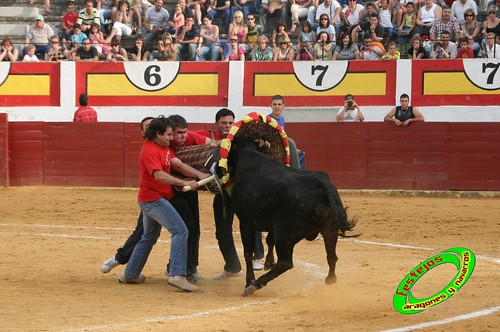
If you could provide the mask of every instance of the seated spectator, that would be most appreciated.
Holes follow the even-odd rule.
[[[474,53],[472,49],[469,45],[468,39],[466,38],[461,38],[459,41],[459,48],[457,52],[457,58],[474,58]]]
[[[170,16],[168,23],[167,32],[171,34],[175,40],[175,34],[178,29],[177,28],[184,25],[185,22],[183,22],[177,26],[176,25],[174,20],[175,14],[175,10],[173,12]],[[183,16],[184,20],[186,16],[194,16],[194,12],[186,5],[186,0],[178,0],[176,7],[179,5],[181,9]]]
[[[434,54],[435,55],[431,54],[431,58],[437,58],[439,59],[444,58],[448,59],[453,59],[457,58],[457,47],[455,43],[451,41],[450,42],[451,37],[449,32],[445,30],[441,34],[441,43],[440,48],[434,48]],[[444,51],[442,53],[442,57],[440,57],[441,53],[440,51]]]
[[[482,56],[485,58],[490,59],[500,59],[500,46],[499,44],[495,42],[495,35],[493,32],[489,32],[491,33],[488,33],[486,39],[486,43],[487,43],[485,48],[482,52]]]
[[[84,40],[83,39],[82,46],[78,47],[75,53],[75,61],[79,62],[82,61],[89,62],[94,62],[98,61],[98,52],[96,48],[92,46],[90,41],[88,38]]]
[[[286,20],[286,10],[287,0],[262,0],[261,5],[259,12],[259,19],[260,19],[259,23],[262,27],[265,33],[267,29],[267,16],[278,16],[280,21],[285,22]]]
[[[443,47],[441,42],[435,42],[433,46],[433,50],[431,53],[431,58],[434,59],[449,59],[450,57],[450,56]]]
[[[418,36],[414,36],[411,40],[411,45],[409,49],[408,50],[408,58],[413,60],[418,59],[426,59],[427,57],[427,53],[424,47],[423,47],[421,38]]]
[[[296,51],[295,60],[298,61],[307,61],[314,60],[314,56],[311,52],[307,43],[303,42],[299,44],[299,49],[297,53]]]
[[[384,36],[385,40],[389,40],[392,36],[394,28],[392,21],[392,13],[395,3],[395,2],[387,0],[377,0],[375,3],[375,9],[379,11],[379,19],[380,23],[384,29]],[[381,9],[376,8],[379,1],[380,1]]]
[[[109,36],[105,39],[105,44],[110,44],[112,40],[116,37],[116,39],[121,40],[122,35],[130,36],[133,32],[133,29],[130,27],[132,19],[132,14],[129,10],[129,3],[125,0],[121,0],[118,4],[118,10],[114,13],[113,18],[113,25],[112,30]]]
[[[387,52],[380,58],[383,60],[399,60],[400,58],[400,53],[395,42],[390,42],[388,45],[388,52]]]
[[[309,21],[304,21],[301,25],[301,30],[298,35],[297,40],[298,43],[307,43],[309,50],[312,50],[313,47],[317,38],[315,37],[317,36],[315,32],[313,30],[312,32],[312,27]]]
[[[102,30],[110,32],[111,28],[110,23],[112,23],[112,15],[117,9],[117,2],[119,1],[111,0],[97,0],[96,3],[96,7],[99,13],[100,23]]]
[[[165,32],[168,25],[168,21],[170,17],[169,12],[163,7],[164,1],[162,0],[155,0],[154,6],[149,7],[146,11],[144,18],[144,41],[148,47],[152,45],[154,41],[160,38]]]
[[[247,20],[247,25],[248,31],[246,39],[246,43],[249,48],[251,53],[257,46],[257,41],[259,36],[263,35],[263,30],[261,26],[257,24],[256,23],[255,15],[251,13],[246,16]]]
[[[254,51],[252,55],[252,61],[272,61],[274,56],[272,47],[270,46],[269,45],[269,40],[266,35],[261,35],[260,37],[259,35],[257,42],[258,46],[254,49]]]
[[[202,23],[201,19],[203,15],[207,14],[204,4],[206,0],[187,0],[187,7],[191,8],[194,13],[195,22],[197,26],[200,26]]]
[[[220,17],[224,19],[224,26],[227,30],[228,29],[230,21],[233,16],[234,12],[230,12],[230,0],[215,0],[208,10],[208,15],[210,18],[212,22],[218,17]],[[254,4],[254,2],[252,1],[248,3]]]
[[[335,50],[332,59],[335,60],[356,60],[360,59],[360,53],[357,45],[351,40],[351,36],[349,34],[345,34],[343,38],[342,39],[341,43]]]
[[[451,16],[451,10],[448,6],[444,6],[442,10],[442,17],[434,20],[432,23],[429,33],[429,37],[431,41],[441,40],[442,39],[441,35],[444,31],[448,31],[450,34],[451,40],[454,41],[459,39],[461,35],[461,29],[456,18]]]
[[[130,13],[131,11],[131,23],[135,22],[134,26],[135,26],[138,32],[142,29],[142,15],[141,0],[128,0],[129,8]]]
[[[320,18],[319,19],[319,23],[318,27],[316,31],[316,35],[318,35],[323,31],[327,32],[331,41],[335,42],[336,40],[336,33],[335,29],[330,23],[330,19],[328,14],[321,14]]]
[[[183,59],[182,55],[187,53],[187,61],[195,61],[196,51],[200,37],[199,26],[195,25],[194,18],[188,16],[185,20],[185,25],[180,28],[178,38],[176,39],[178,46],[178,59],[181,60]]]
[[[35,45],[35,53],[40,53],[43,57],[47,51],[50,47],[49,42],[50,37],[54,35],[54,32],[50,25],[44,23],[44,17],[41,15],[37,15],[35,19],[35,24],[29,27],[26,37],[26,44],[31,44]],[[23,49],[23,58],[26,53],[26,49]]]
[[[364,122],[364,116],[359,106],[355,101],[353,95],[347,94],[344,99],[345,99],[343,108],[339,110],[336,116],[336,120],[339,122]]]
[[[87,94],[83,93],[79,95],[79,101],[80,107],[75,111],[73,121],[76,122],[98,122],[97,113],[92,107],[88,106],[88,98]]]
[[[106,45],[104,43],[104,36],[101,30],[99,25],[98,25],[94,23],[91,25],[89,36],[88,36],[91,42],[92,46],[94,46],[98,51],[99,55],[108,53],[111,48],[109,45],[110,44]]]
[[[76,23],[78,23],[81,27],[82,32],[88,32],[86,31],[90,29],[92,23],[95,23],[101,26],[99,13],[98,11],[94,6],[93,0],[86,0],[85,5],[85,9],[80,10],[78,14],[78,18]]]
[[[484,48],[487,42],[486,37],[489,33],[494,33],[498,37],[500,34],[500,20],[497,16],[498,11],[498,7],[494,5],[490,5],[487,10],[488,15],[487,15],[486,19],[483,23],[482,33],[483,37],[482,45]]]
[[[309,8],[312,4],[312,0],[290,0],[290,4],[291,20],[292,24],[288,34],[292,34],[296,32],[295,31],[298,25],[300,25],[300,20],[298,19],[305,18],[308,16]],[[340,11],[340,7],[339,5],[339,9]],[[331,0],[326,0],[329,1]]]
[[[111,50],[108,52],[106,60],[110,62],[116,63],[117,62],[127,62],[128,60],[128,55],[126,50],[122,47],[121,46],[120,40],[116,39],[113,39],[111,46]]]
[[[248,20],[247,18],[249,14],[254,14],[258,13],[260,8],[256,8],[257,5],[261,5],[259,0],[231,0],[230,7],[230,18],[234,16],[234,13],[238,10],[242,12],[245,19],[245,24],[249,25],[248,24]]]
[[[340,31],[340,27],[342,23],[341,16],[342,7],[337,0],[324,0],[323,3],[319,4],[319,0],[314,0],[309,10],[308,17],[308,21],[310,21],[315,31],[320,23],[320,19],[322,14],[327,14],[331,25],[335,28],[335,35],[338,35]],[[314,13],[313,17],[309,16]]]
[[[45,61],[61,61],[70,59],[69,51],[62,47],[58,35],[53,35],[50,39],[50,44],[51,46],[48,51],[45,55]]]
[[[360,21],[358,25],[352,28],[351,38],[354,43],[358,43],[360,33],[362,33],[361,38],[363,38],[365,30],[369,32],[367,33],[371,33],[370,27],[371,23],[370,21],[373,14],[377,15],[377,23],[378,21],[378,12],[375,8],[375,6],[372,2],[368,2],[365,7],[360,14]],[[382,31],[376,32],[378,36],[379,34],[383,39],[383,28],[381,25],[380,27]]]
[[[476,15],[472,9],[467,9],[464,13],[465,22],[461,25],[463,37],[467,38],[470,47],[471,46],[474,53],[476,56],[479,52],[481,39],[480,34],[481,36],[481,28],[480,24],[476,21]]]
[[[490,1],[489,1],[486,8],[487,8],[487,13],[490,11],[488,10],[492,5],[498,7],[496,8],[500,8],[500,0],[492,0]],[[496,15],[497,18],[500,18],[500,11],[497,11],[495,15]]]
[[[373,41],[370,35],[365,35],[364,39],[364,43],[361,47],[360,52],[361,50],[361,59],[364,60],[379,60],[386,52],[384,46],[378,41]]]
[[[44,15],[48,15],[51,14],[50,1],[51,0],[44,0],[44,6],[43,13]],[[28,3],[33,6],[34,0],[28,0]]]
[[[429,35],[432,23],[435,19],[441,18],[442,12],[441,7],[437,5],[431,0],[424,0],[424,6],[421,6],[418,12],[416,22],[417,26],[415,32],[422,36],[423,35]]]
[[[19,52],[13,45],[11,37],[5,36],[2,41],[0,45],[0,61],[6,61],[13,62],[17,61],[19,56]]]
[[[424,122],[425,118],[424,117],[417,107],[409,106],[409,96],[406,94],[402,94],[400,97],[400,105],[393,108],[388,112],[384,118],[384,121],[389,122],[394,122],[396,126],[408,126],[412,122]]]
[[[75,1],[68,1],[66,7],[66,11],[61,19],[61,27],[59,31],[59,36],[63,47],[67,47],[70,48],[67,42],[69,41],[73,30],[73,26],[77,23],[78,18],[78,14],[75,10]]]
[[[81,26],[77,23],[76,23],[73,28],[73,32],[71,36],[71,48],[69,51],[71,58],[74,58],[74,52],[75,54],[77,48],[80,47],[84,39],[88,39],[87,35],[81,31]]]
[[[144,39],[142,35],[137,35],[134,41],[134,45],[130,51],[130,55],[132,59],[132,61],[147,61],[149,60],[150,52],[149,52],[147,47],[145,44]]]
[[[171,34],[167,32],[163,35],[161,40],[158,43],[158,51],[160,52],[160,56],[158,60],[163,61],[177,61],[178,59],[178,48]]]
[[[35,53],[36,48],[35,45],[31,44],[30,43],[27,47],[26,45],[26,53],[23,58],[22,61],[23,62],[39,62],[39,60]]]
[[[329,34],[327,32],[323,31],[323,32],[319,33],[317,37],[317,40],[314,46],[314,56],[315,60],[320,61],[327,61],[332,60],[334,48],[334,43],[331,42]]]
[[[403,14],[401,23],[397,32],[399,36],[398,39],[398,44],[405,44],[408,36],[412,36],[413,33],[416,26],[416,15],[414,11],[414,2],[407,2],[405,10],[405,14]]]
[[[470,10],[475,14],[476,16],[478,11],[477,8],[476,2],[473,0],[455,0],[451,6],[451,12],[452,16],[456,18],[459,24],[462,25],[465,23],[466,19],[464,15],[465,15],[465,11]]]
[[[284,21],[280,21],[277,25],[275,30],[273,31],[272,38],[272,47],[275,49],[279,47],[279,43],[283,40],[290,39],[288,34],[286,31],[286,24]]]
[[[364,9],[363,5],[357,3],[357,0],[349,0],[348,5],[342,9],[341,13],[342,25],[340,28],[340,38],[343,38],[343,35],[347,33],[352,35],[352,31],[361,21],[361,14]]]
[[[250,51],[250,48],[246,45],[246,41],[248,33],[248,28],[244,21],[242,12],[238,10],[234,13],[233,20],[229,25],[228,36],[235,36],[238,38],[238,42],[241,47],[243,47],[246,53]]]
[[[353,39],[353,42],[357,42],[357,38],[358,34],[356,31],[361,28],[363,28],[362,32],[363,38],[366,36],[370,36],[373,40],[382,41],[385,35],[385,31],[384,27],[380,23],[378,14],[376,13],[372,13],[369,19],[369,24],[361,24],[353,29],[352,35]]]
[[[212,61],[217,61],[220,55],[219,32],[219,26],[212,24],[212,19],[208,15],[203,18],[203,24],[200,29],[201,42],[199,42],[196,52],[201,56],[196,59],[203,61],[207,60]]]
[[[183,8],[181,4],[177,4],[175,8],[174,15],[173,13],[174,30],[173,39],[177,39],[179,31],[180,28],[185,25],[185,15],[183,11]]]
[[[229,53],[227,57],[226,56],[225,61],[245,61],[245,51],[243,47],[239,45],[238,38],[238,37],[234,35],[232,36],[231,36],[229,40],[231,45],[230,46]]]

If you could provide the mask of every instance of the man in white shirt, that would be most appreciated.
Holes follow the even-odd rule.
[[[478,12],[476,3],[472,0],[455,0],[452,5],[451,8],[452,16],[453,16],[457,19],[459,24],[462,25],[466,22],[465,21],[464,12],[468,9],[472,9],[477,17]]]
[[[495,42],[495,33],[491,32],[487,34],[486,39],[486,46],[484,50],[482,52],[484,58],[493,59],[500,59],[500,45]]]
[[[147,43],[152,43],[155,39],[160,37],[164,34],[165,30],[168,25],[168,21],[170,17],[169,13],[163,6],[163,0],[155,0],[154,6],[148,8],[145,15],[144,20],[144,31],[145,29],[144,41]]]

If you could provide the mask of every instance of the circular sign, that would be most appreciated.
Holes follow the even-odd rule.
[[[180,67],[180,62],[176,61],[174,62],[125,62],[124,67],[127,78],[133,85],[142,90],[149,91],[158,91],[163,89],[173,82],[178,74]]]
[[[314,91],[324,91],[329,90],[335,87],[343,80],[347,73],[349,61],[294,61],[293,63],[294,73],[298,81],[307,88]]]
[[[500,59],[464,59],[463,64],[466,77],[468,78],[470,82],[480,88],[487,90],[495,90],[500,88]]]

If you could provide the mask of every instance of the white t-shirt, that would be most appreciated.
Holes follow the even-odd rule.
[[[34,54],[31,56],[30,57],[27,53],[23,58],[23,61],[28,62],[39,62],[39,61],[38,57]]]
[[[343,116],[343,118],[342,122],[358,122],[358,112],[357,108],[354,109],[346,110]],[[343,108],[342,108],[338,111],[337,115],[339,115],[343,110]]]
[[[359,24],[360,18],[360,13],[364,8],[364,6],[359,4],[357,4],[354,12],[350,12],[348,16],[346,18],[349,23],[349,24],[354,25]],[[346,7],[341,11],[345,14],[349,8],[350,7]]]
[[[341,6],[338,1],[334,0],[333,0],[329,7],[325,9],[324,3],[320,4],[318,7],[317,6],[315,19],[319,22],[319,19],[322,14],[327,14],[329,17],[331,22],[335,14],[335,10],[336,12],[337,8],[340,8]],[[341,15],[339,15],[334,23],[338,25],[341,23],[340,16]]]

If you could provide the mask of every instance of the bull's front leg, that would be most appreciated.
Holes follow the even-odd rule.
[[[266,238],[266,243],[268,247],[268,251],[265,259],[264,270],[268,270],[272,269],[275,265],[274,252],[274,241],[273,232],[268,232],[268,234]]]
[[[246,268],[246,281],[245,290],[243,296],[253,293],[257,289],[258,289],[255,285],[255,276],[253,268],[253,255],[255,243],[255,230],[253,226],[244,220],[240,219],[240,229],[244,252],[244,256]]]
[[[338,260],[336,253],[336,246],[338,237],[338,233],[333,234],[329,234],[328,230],[321,233],[324,239],[324,242],[327,255],[327,260],[329,267],[329,272],[324,282],[328,285],[336,283],[337,279],[335,272],[336,264]]]

